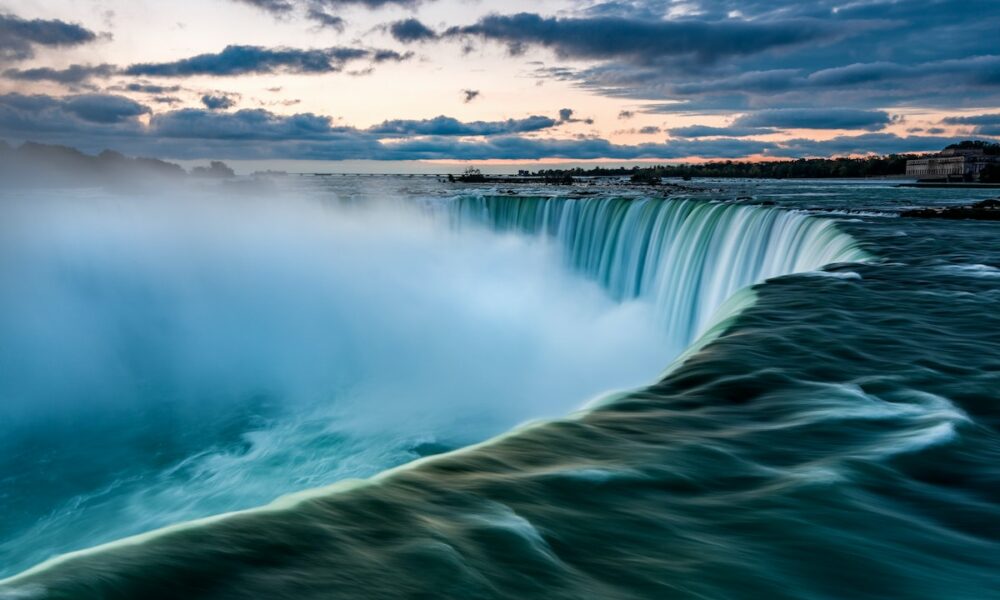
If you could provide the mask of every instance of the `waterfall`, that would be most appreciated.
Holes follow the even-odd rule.
[[[50,452],[33,463],[36,445],[15,445],[11,463],[26,497],[37,487],[20,524],[10,518],[0,552],[1,574],[42,563],[19,576],[0,581],[0,587],[51,571],[57,577],[116,548],[163,544],[164,534],[204,527],[284,493],[299,494],[242,515],[294,514],[301,500],[331,494],[328,483],[366,476],[408,462],[428,440],[458,447],[489,438],[527,419],[565,413],[589,397],[592,407],[629,393],[597,394],[647,383],[671,356],[675,365],[703,345],[754,298],[746,287],[769,277],[867,258],[851,237],[838,231],[834,221],[776,208],[666,199],[467,196],[432,203],[433,220],[413,211],[412,197],[374,210],[328,210],[325,205],[242,201],[237,219],[230,203],[199,200],[197,220],[175,202],[137,204],[133,213],[90,203],[81,214],[43,203],[26,204],[22,230],[38,237],[5,240],[33,279],[10,268],[7,315],[46,313],[46,321],[0,317],[0,331],[14,332],[19,366],[0,379],[10,389],[35,393],[48,378],[48,361],[81,369],[62,368],[52,399],[67,427],[27,402],[19,417],[56,432]],[[51,480],[75,483],[81,466],[98,465],[87,474],[102,485],[51,491]],[[150,466],[141,462],[151,439],[161,448]],[[56,341],[31,355],[40,330]],[[564,267],[599,284],[617,305],[596,286],[565,271]],[[519,302],[518,286],[537,289]],[[447,240],[448,227],[470,230]],[[511,237],[534,236],[548,246]],[[116,356],[136,357],[122,367]]]
[[[831,263],[857,261],[868,257],[850,236],[839,231],[832,220],[777,208],[728,204],[684,199],[638,199],[599,197],[578,199],[555,197],[465,196],[454,199],[448,212],[455,227],[481,223],[497,231],[519,232],[556,241],[563,248],[568,266],[601,284],[616,300],[647,299],[654,304],[661,325],[680,348],[690,344],[712,324],[712,318],[725,301],[740,289],[774,276],[814,270]]]

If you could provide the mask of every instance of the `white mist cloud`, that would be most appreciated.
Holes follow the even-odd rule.
[[[459,232],[411,207],[392,202],[370,207],[292,198],[222,197],[178,189],[153,198],[51,196],[0,200],[0,340],[0,435],[6,435],[12,465],[36,459],[26,448],[10,447],[12,426],[33,433],[46,449],[93,438],[75,453],[71,468],[94,473],[94,489],[73,489],[76,499],[47,497],[39,501],[52,508],[43,524],[9,522],[0,557],[27,561],[187,519],[262,504],[282,494],[348,477],[366,476],[414,457],[413,445],[433,441],[452,447],[479,441],[533,417],[564,415],[603,391],[648,382],[669,362],[668,349],[647,304],[615,304],[598,286],[566,271],[558,250],[537,241],[470,228]],[[165,468],[148,448],[154,439],[160,448],[185,448]],[[18,483],[19,496],[42,493]],[[52,477],[67,477],[55,464]],[[72,440],[54,439],[67,430]]]

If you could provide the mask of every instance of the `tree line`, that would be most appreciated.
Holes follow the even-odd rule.
[[[689,164],[622,167],[604,167],[538,170],[534,175],[547,178],[566,177],[628,176],[638,183],[650,181],[661,178],[776,178],[861,178],[905,175],[907,160],[921,157],[913,154],[893,154],[893,155],[856,158],[841,158],[827,159],[823,158],[753,162],[725,160],[696,164]]]

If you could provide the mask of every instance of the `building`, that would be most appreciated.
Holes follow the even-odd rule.
[[[906,175],[922,181],[978,181],[980,172],[989,165],[1000,163],[1000,155],[986,154],[983,148],[975,147],[958,147],[946,149],[934,157],[907,160]]]

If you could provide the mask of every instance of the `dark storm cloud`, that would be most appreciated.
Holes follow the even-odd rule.
[[[12,14],[0,14],[0,59],[21,60],[33,57],[35,46],[47,46],[51,47],[74,46],[94,41],[98,37],[96,33],[79,25],[56,19],[47,20],[41,19],[24,19]]]
[[[668,133],[673,137],[690,138],[719,137],[745,137],[772,134],[777,130],[767,127],[744,127],[736,126],[720,127],[700,125],[694,125],[690,126],[678,127],[668,129]]]
[[[450,28],[444,34],[448,36],[472,36],[508,44],[517,52],[529,44],[550,48],[563,57],[593,59],[624,59],[636,62],[652,62],[665,57],[691,56],[701,61],[711,61],[725,56],[748,55],[771,49],[824,40],[835,36],[839,28],[815,19],[801,19],[770,22],[755,22],[730,20],[710,21],[685,20],[681,21],[654,21],[612,17],[584,18],[553,18],[531,13],[521,13],[513,15],[490,15],[472,25]]]
[[[93,78],[106,78],[118,73],[118,68],[111,64],[88,65],[74,64],[64,69],[56,69],[45,67],[22,69],[8,69],[3,72],[3,76],[8,79],[24,81],[49,81],[64,84],[78,84]]]
[[[487,136],[531,132],[555,127],[558,123],[555,119],[542,116],[532,116],[522,119],[509,119],[501,121],[484,121],[464,122],[442,115],[432,119],[420,120],[389,120],[366,130],[374,134],[389,136],[429,135],[434,136]]]
[[[415,18],[411,18],[391,23],[388,27],[390,34],[398,41],[405,43],[416,42],[436,39],[437,35],[434,31]]]
[[[226,76],[283,72],[312,74],[338,72],[349,62],[368,59],[380,62],[387,60],[404,60],[409,57],[390,50],[377,50],[347,47],[336,47],[321,49],[270,48],[244,45],[230,45],[218,53],[208,53],[171,62],[134,64],[124,70],[125,74],[168,77],[183,77],[197,75]]]
[[[769,109],[746,114],[736,119],[734,123],[737,127],[797,129],[860,129],[873,131],[883,129],[892,122],[892,117],[885,111],[838,108],[790,108],[786,109]]]

